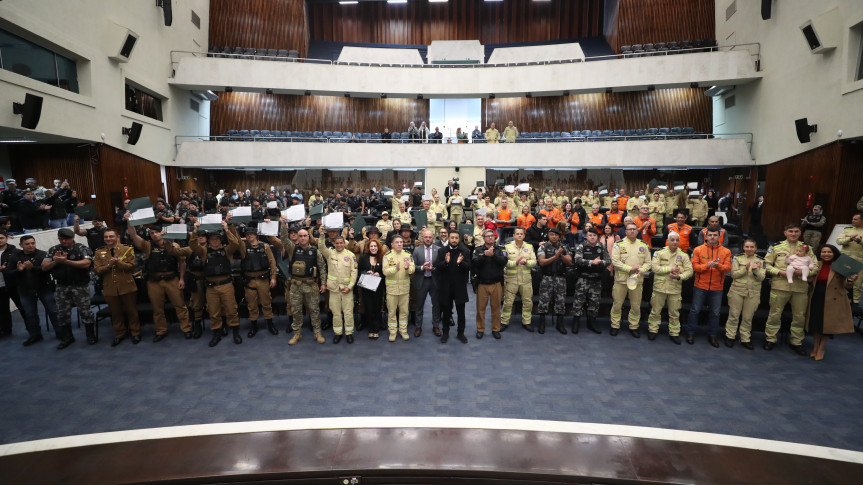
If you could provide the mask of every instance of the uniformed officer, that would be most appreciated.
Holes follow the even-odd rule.
[[[812,214],[808,215],[802,219],[801,224],[803,228],[803,242],[813,248],[820,249],[820,244],[826,225],[827,220],[823,213],[822,206],[816,204],[812,209]]]
[[[103,232],[105,245],[96,251],[94,257],[94,271],[101,276],[103,284],[103,293],[110,310],[114,336],[111,346],[118,346],[131,332],[132,342],[136,344],[140,342],[141,338],[140,323],[137,308],[137,287],[132,273],[136,267],[134,249],[120,244],[117,234],[114,230],[109,229]],[[128,334],[126,327],[128,323]]]
[[[198,254],[194,252],[186,258],[186,265],[188,280],[187,287],[190,293],[190,299],[189,301],[192,313],[191,317],[193,321],[192,330],[192,337],[197,340],[202,336],[203,332],[204,309],[206,300],[206,287],[204,277],[204,267],[202,258]],[[194,231],[194,224],[189,238],[197,238],[199,245],[205,246],[207,241],[207,232],[203,230]]]
[[[147,282],[148,297],[153,307],[153,319],[156,333],[152,342],[159,342],[167,336],[167,319],[164,311],[166,298],[171,303],[181,324],[181,329],[186,339],[190,339],[192,330],[187,309],[182,291],[185,287],[184,275],[185,267],[181,263],[192,251],[188,248],[182,248],[177,244],[163,238],[162,226],[156,225],[151,225],[148,230],[151,241],[146,241],[137,234],[134,226],[129,225],[127,233],[135,248],[142,252],[145,258],[145,270]],[[128,211],[125,217],[129,218]]]
[[[409,252],[403,251],[404,239],[400,235],[394,237],[392,241],[392,250],[383,257],[383,270],[386,280],[386,286],[388,317],[389,341],[393,343],[396,339],[396,329],[404,341],[409,339],[407,331],[410,289],[411,275],[416,271],[412,256]]]
[[[71,326],[71,312],[72,306],[77,307],[78,314],[84,324],[88,343],[92,345],[98,342],[95,332],[95,318],[91,308],[89,288],[90,276],[89,272],[92,261],[92,252],[85,246],[74,241],[75,234],[70,228],[63,228],[58,231],[59,244],[51,247],[47,252],[41,268],[46,272],[50,272],[56,283],[55,296],[58,309],[58,327],[57,334],[61,341],[57,348],[63,350],[75,341]]]
[[[540,335],[545,332],[545,320],[549,305],[554,302],[554,323],[557,330],[565,336],[567,332],[564,326],[563,319],[565,311],[565,302],[566,280],[565,276],[566,266],[572,264],[572,255],[561,242],[560,230],[551,228],[548,235],[549,239],[548,243],[541,245],[538,251],[538,262],[542,271],[538,309],[540,317],[538,328]]]
[[[733,258],[731,276],[733,281],[727,295],[729,310],[725,326],[726,334],[725,345],[732,348],[736,338],[738,323],[739,327],[741,345],[750,350],[754,349],[751,339],[752,318],[760,303],[761,287],[766,276],[766,272],[763,260],[755,255],[757,244],[754,239],[746,239],[743,244],[743,254]]]
[[[443,226],[444,222],[448,217],[448,212],[445,204],[441,202],[439,194],[435,193],[433,196],[433,201],[430,205],[430,210],[436,214],[434,221],[434,235],[437,235]]]
[[[652,198],[648,204],[649,212],[649,216],[653,218],[656,223],[657,231],[661,230],[664,225],[664,221],[666,210],[665,202],[660,193],[654,192]]]
[[[238,239],[241,262],[242,277],[250,322],[250,329],[247,335],[250,339],[255,336],[258,330],[259,303],[269,331],[272,335],[278,335],[278,330],[275,326],[273,320],[272,298],[270,290],[276,286],[277,268],[274,256],[269,244],[274,245],[278,251],[282,252],[282,244],[278,239],[272,236],[268,237],[268,244],[260,240],[256,231],[256,226],[247,228],[244,241],[236,232],[235,226],[231,225],[231,230]]]
[[[842,247],[842,252],[857,261],[863,262],[863,212],[854,215],[851,222],[852,226],[844,229],[837,239],[837,244]],[[853,302],[859,302],[861,297],[861,287],[863,287],[863,271],[853,283]]]
[[[792,310],[791,334],[790,347],[798,354],[802,356],[808,355],[802,346],[804,335],[805,312],[808,305],[808,282],[801,279],[802,270],[796,269],[793,283],[788,284],[786,272],[787,267],[786,256],[795,254],[801,234],[800,226],[796,224],[791,224],[785,227],[784,234],[786,239],[769,248],[765,260],[766,271],[771,275],[770,310],[765,326],[766,340],[763,348],[768,351],[773,349],[777,340],[777,334],[781,325],[781,315],[786,305],[790,302]],[[810,247],[807,255],[814,261],[815,257]]]
[[[302,339],[303,311],[304,307],[309,313],[315,339],[318,344],[326,343],[321,331],[319,295],[326,292],[327,270],[324,258],[318,248],[310,244],[310,236],[307,229],[302,228],[297,231],[298,244],[283,239],[285,255],[290,255],[290,270],[291,274],[290,297],[290,307],[293,314],[292,329],[294,333],[288,345],[294,345]]]
[[[531,270],[537,263],[534,246],[524,241],[526,232],[524,227],[517,227],[514,231],[513,240],[505,245],[505,250],[507,257],[507,263],[504,275],[504,299],[501,317],[501,332],[508,328],[516,295],[520,293],[522,304],[522,327],[529,332],[534,332],[531,322],[533,304],[532,300],[533,292]]]
[[[601,278],[605,270],[611,263],[611,258],[605,245],[598,243],[599,235],[597,230],[591,227],[586,234],[586,241],[576,245],[575,250],[574,264],[579,270],[579,275],[576,285],[574,299],[572,332],[577,333],[580,326],[580,319],[583,314],[587,313],[587,328],[595,333],[600,334],[601,330],[597,329],[595,325],[600,303],[602,284]]]
[[[329,306],[333,315],[334,344],[338,344],[345,335],[348,344],[354,343],[354,300],[353,289],[357,281],[357,258],[351,251],[347,250],[344,237],[338,235],[332,241],[335,249],[329,249],[319,241],[318,247],[327,264],[327,275],[326,286],[329,291]]]
[[[676,233],[669,233],[667,246],[661,249],[654,254],[651,264],[651,268],[654,274],[653,289],[653,294],[651,298],[651,311],[648,317],[649,330],[648,340],[655,340],[661,324],[661,312],[667,303],[669,320],[668,329],[671,340],[677,345],[681,345],[679,311],[682,304],[682,282],[693,276],[693,268],[689,256],[679,248],[680,236]]]
[[[207,308],[211,319],[211,329],[214,333],[208,346],[213,347],[219,343],[223,334],[222,329],[222,316],[226,318],[233,335],[234,344],[242,344],[242,339],[239,333],[239,321],[237,303],[234,293],[233,280],[231,272],[231,262],[239,247],[239,240],[228,228],[229,212],[226,219],[222,221],[223,230],[228,242],[228,246],[223,246],[222,235],[219,231],[208,234],[207,246],[201,246],[196,238],[190,241],[190,250],[198,254],[203,260],[206,291]]]
[[[708,206],[706,201],[700,197],[689,198],[687,205],[690,210],[690,218],[695,226],[703,226],[708,213]]]
[[[453,189],[453,195],[450,196],[446,204],[449,206],[449,211],[451,220],[455,221],[456,225],[460,225],[463,217],[464,204],[464,200],[459,193],[459,189],[455,188],[457,189]]]
[[[630,223],[625,226],[626,238],[614,244],[612,251],[612,264],[614,268],[614,284],[612,289],[613,305],[610,312],[611,326],[610,334],[614,337],[618,334],[622,317],[622,308],[624,301],[628,296],[630,302],[629,321],[629,330],[633,337],[640,338],[639,323],[641,314],[640,310],[643,288],[643,276],[651,267],[651,257],[647,244],[638,238],[639,234],[638,227],[634,223]]]
[[[381,213],[381,219],[376,222],[376,227],[380,233],[382,239],[386,240],[388,233],[393,230],[393,223],[389,218],[389,214],[386,210]]]

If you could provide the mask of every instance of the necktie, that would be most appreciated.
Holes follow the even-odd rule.
[[[425,261],[427,262],[431,262],[431,248],[430,246],[426,246],[426,254]],[[431,272],[427,269],[424,274],[425,277],[431,276]]]

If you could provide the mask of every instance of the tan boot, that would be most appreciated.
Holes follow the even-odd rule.
[[[300,341],[302,340],[302,332],[298,331],[295,331],[291,339],[289,340],[288,344],[290,345],[294,345]]]
[[[409,336],[407,332],[407,324],[401,325],[400,323],[399,328],[399,334],[404,341],[405,341],[409,340]]]
[[[395,342],[396,340],[396,333],[397,335],[396,327],[389,327],[388,331],[389,333],[388,341],[391,342]]]
[[[314,337],[317,342],[317,343],[321,344],[325,343],[325,340],[321,333],[316,333],[315,332]]]

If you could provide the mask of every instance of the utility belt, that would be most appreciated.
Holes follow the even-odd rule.
[[[205,277],[204,276],[203,272],[188,272],[189,278],[190,278],[194,281],[198,281],[203,279]]]
[[[152,282],[169,281],[175,279],[179,277],[178,273],[155,273],[147,275],[147,280]]]
[[[242,278],[244,286],[248,287],[249,283],[256,280],[260,280],[269,281],[269,272],[264,272],[260,274],[253,274],[258,272],[254,272],[249,274],[245,273],[242,274]]]
[[[233,281],[231,277],[226,278],[228,279],[222,280],[213,281],[209,280],[205,280],[206,285],[208,288],[211,287],[215,287],[224,285],[229,284]]]
[[[498,281],[485,280],[479,279],[478,282],[481,285],[490,285],[501,284],[504,282],[497,280]]]

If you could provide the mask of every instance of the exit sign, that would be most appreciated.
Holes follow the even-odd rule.
[[[735,175],[734,178],[738,180],[740,180],[744,179],[744,175]]]

